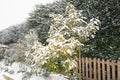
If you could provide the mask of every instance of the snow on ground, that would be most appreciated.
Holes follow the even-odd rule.
[[[9,77],[13,79],[14,80],[68,80],[66,79],[65,79],[63,75],[57,74],[50,74],[49,77],[40,76],[32,75],[31,78],[23,79],[21,78],[25,75],[23,74],[24,70],[23,72],[18,72],[22,70],[21,69],[20,63],[16,62],[15,61],[12,65],[6,66],[5,65],[3,60],[1,61],[0,62],[0,80],[7,80],[2,76],[4,75]],[[29,68],[27,70],[29,71],[30,68],[27,66],[25,66]]]

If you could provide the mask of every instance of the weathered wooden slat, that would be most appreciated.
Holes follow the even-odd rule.
[[[84,77],[85,72],[84,67],[85,69],[84,64],[85,66],[84,59],[85,58],[82,58],[82,79],[84,80],[85,76]]]
[[[115,77],[115,67],[114,62],[116,61],[112,60],[112,80],[116,80]]]
[[[100,59],[97,60],[98,64],[98,80],[101,80],[101,70],[100,63]]]
[[[94,80],[97,80],[97,76],[96,65],[96,58],[94,58],[94,64],[93,62],[94,66]]]
[[[108,63],[110,63],[108,59],[107,62],[107,80],[110,80],[110,64]]]
[[[92,76],[93,72],[92,67],[92,62],[90,57],[89,60],[89,70],[90,80],[92,80]]]
[[[102,59],[102,80],[105,80],[105,68],[104,59]]]
[[[88,80],[88,58],[85,58],[86,62],[85,61],[86,65],[86,77]]]
[[[118,68],[117,73],[118,79],[116,80],[120,80],[120,61],[117,61],[117,65],[118,63],[117,67],[118,67],[117,70]]]

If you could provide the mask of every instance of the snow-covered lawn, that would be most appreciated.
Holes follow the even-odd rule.
[[[25,76],[24,73],[25,71],[23,70],[26,70],[21,68],[23,67],[19,65],[22,63],[15,62],[11,65],[6,65],[8,66],[5,65],[3,60],[1,61],[0,62],[0,80],[8,80],[4,78],[6,77],[3,76],[6,76],[12,78],[11,80],[13,79],[14,80],[68,80],[66,79],[65,79],[63,75],[57,74],[50,74],[49,77],[45,77],[41,75],[42,76],[33,75],[29,78],[27,78],[21,79]],[[28,67],[30,66],[27,66],[23,64],[21,64],[27,67],[26,71],[27,70],[28,72],[30,68]]]

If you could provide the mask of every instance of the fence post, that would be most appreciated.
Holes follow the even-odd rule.
[[[104,59],[102,59],[102,80],[105,80],[105,66]]]
[[[100,63],[100,59],[98,59],[97,63],[98,61],[98,80],[101,80],[101,70]]]
[[[113,59],[112,62],[112,80],[115,80],[115,63],[114,65],[115,61]]]
[[[107,80],[110,80],[110,64],[108,63],[110,63],[108,59],[107,62]]]
[[[89,60],[89,70],[90,80],[92,80],[92,76],[93,72],[92,67],[92,62],[90,57]]]
[[[84,77],[85,74],[85,70],[83,69],[85,69],[84,64],[85,66],[84,59],[82,56],[82,80],[84,80],[85,75]]]
[[[118,75],[118,80],[120,80],[120,61],[117,62],[118,66],[118,72],[117,70],[118,74],[117,77]]]
[[[79,61],[78,59],[78,72],[79,70],[78,75],[78,79],[81,80],[82,80],[81,73],[81,52],[79,47],[78,52],[79,56],[78,57]]]
[[[96,59],[95,57],[93,63],[94,61],[94,80],[97,80],[97,76],[96,69]]]
[[[86,80],[88,80],[88,58],[84,58],[86,59]]]

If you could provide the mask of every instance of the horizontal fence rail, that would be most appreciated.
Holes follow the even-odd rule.
[[[110,60],[112,61],[102,59],[90,58],[86,58],[82,57],[81,60],[81,65],[82,79],[85,80],[120,80],[120,61]]]

